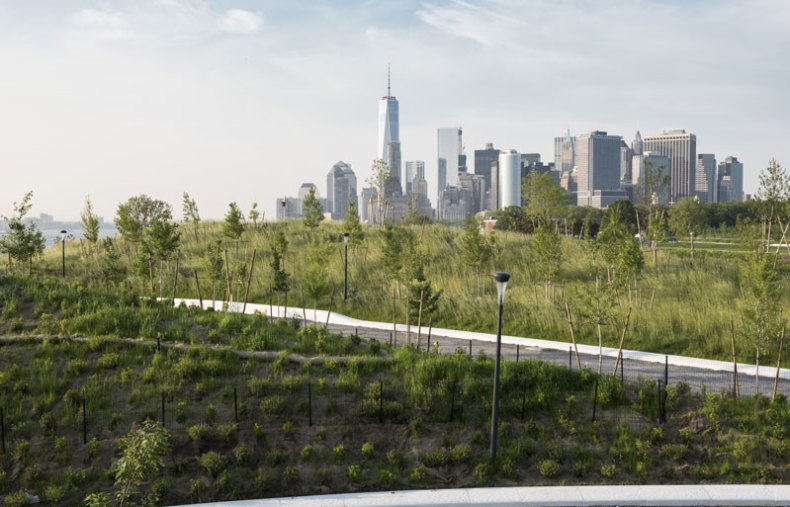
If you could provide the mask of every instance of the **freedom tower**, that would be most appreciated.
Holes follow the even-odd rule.
[[[400,194],[402,190],[401,183],[401,158],[399,134],[399,107],[397,99],[391,95],[389,65],[388,67],[388,76],[387,95],[381,98],[379,102],[378,145],[378,157],[389,165],[391,173],[392,187],[389,192]]]

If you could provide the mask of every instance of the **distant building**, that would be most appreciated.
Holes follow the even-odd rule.
[[[407,195],[411,194],[413,190],[413,181],[418,177],[425,179],[425,161],[407,161],[405,164],[405,177],[404,179],[405,183],[404,188]]]
[[[339,161],[330,170],[327,176],[327,184],[326,211],[331,214],[332,220],[345,220],[349,199],[357,202],[357,185],[355,173],[347,162]]]
[[[743,165],[735,156],[727,156],[724,161],[718,164],[718,192],[719,202],[739,202],[743,201]]]
[[[718,188],[716,173],[716,160],[714,154],[701,154],[697,154],[695,192],[700,201],[705,202],[718,202]]]
[[[640,132],[636,131],[635,137],[631,144],[632,151],[635,156],[644,154],[644,144]]]
[[[670,178],[670,202],[676,202],[681,198],[695,195],[696,177],[696,136],[681,129],[665,130],[660,134],[644,137],[644,150],[668,156],[670,160],[669,174]]]
[[[608,134],[603,131],[594,131],[589,134],[579,135],[576,140],[576,178],[577,182],[576,205],[581,206],[592,206],[596,203],[606,202],[606,198],[594,198],[597,191],[615,192],[620,190],[621,156],[622,137]]]
[[[375,193],[375,189],[371,187],[364,187],[361,192],[360,199],[359,208],[360,218],[362,222],[367,223],[372,223],[372,219],[371,208],[373,197]]]
[[[575,158],[576,142],[576,138],[571,136],[569,129],[564,137],[554,137],[554,158],[555,170],[563,173],[572,171],[576,164]]]
[[[492,169],[492,165],[498,162],[500,150],[494,148],[493,143],[487,143],[484,149],[474,151],[474,173],[483,177],[484,185],[484,191],[486,195],[485,208],[490,210],[497,209],[495,198],[492,203],[491,195],[493,179],[491,173]]]
[[[438,189],[440,193],[446,186],[457,186],[459,167],[465,166],[465,157],[461,160],[463,153],[462,130],[459,126],[458,128],[439,128],[437,131],[437,171]]]
[[[399,104],[397,99],[391,95],[390,78],[389,67],[388,72],[387,95],[381,98],[379,103],[378,142],[378,154],[380,159],[389,163],[390,157],[391,142],[399,143]]]
[[[298,190],[297,197],[289,197],[277,198],[276,203],[275,216],[277,220],[290,219],[299,219],[304,217],[304,209],[303,205],[305,197],[309,195],[310,189],[316,189],[316,196],[321,204],[323,210],[326,211],[326,199],[321,198],[320,194],[316,185],[312,183],[303,183]]]
[[[499,173],[499,188],[501,192],[500,198],[500,207],[504,209],[510,206],[521,206],[521,157],[518,151],[512,149],[500,153],[498,165]]]
[[[390,177],[387,183],[387,193],[392,196],[403,195],[403,187],[401,181],[401,157],[400,142],[396,142],[392,141],[389,145],[387,164],[390,171]]]
[[[632,198],[635,204],[642,204],[647,205],[654,204],[668,204],[670,195],[669,184],[663,186],[663,191],[654,195],[647,195],[647,189],[645,188],[646,180],[645,175],[647,166],[652,167],[654,181],[659,181],[669,176],[670,159],[668,156],[648,151],[638,155],[634,155],[632,163]]]

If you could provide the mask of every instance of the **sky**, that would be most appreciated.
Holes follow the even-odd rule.
[[[388,63],[392,69],[392,94],[399,99],[402,160],[425,160],[432,201],[435,207],[436,128],[462,126],[468,159],[488,141],[500,148],[541,153],[545,162],[553,161],[553,137],[602,130],[631,141],[638,129],[643,136],[679,127],[697,134],[697,152],[738,157],[745,165],[745,192],[755,192],[759,174],[771,158],[790,165],[790,67],[786,63],[790,42],[790,2],[783,0],[423,0],[364,0],[295,2],[291,0],[0,0],[0,214],[9,215],[27,191],[34,191],[32,215],[47,212],[59,219],[77,219],[87,195],[100,215],[111,221],[120,202],[142,193],[171,203],[179,219],[183,192],[192,195],[203,219],[220,219],[234,200],[245,212],[256,201],[267,219],[273,219],[276,197],[295,196],[301,183],[314,182],[325,195],[327,171],[340,159],[353,165],[361,190],[376,156],[378,101],[386,92]]]

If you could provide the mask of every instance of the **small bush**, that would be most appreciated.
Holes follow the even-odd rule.
[[[191,440],[197,443],[206,442],[214,438],[215,434],[214,429],[209,426],[205,424],[199,424],[191,426],[187,429],[187,434]]]
[[[362,446],[361,449],[361,453],[362,457],[366,459],[370,459],[373,455],[375,449],[373,444],[369,442],[365,442]]]
[[[359,482],[361,475],[361,466],[355,464],[349,465],[346,469],[346,477],[348,481],[353,482]]]
[[[5,507],[26,507],[28,504],[27,497],[27,493],[21,490],[10,494],[5,497],[4,502]]]
[[[541,476],[547,478],[552,478],[557,476],[560,472],[561,468],[559,464],[552,459],[545,459],[538,464],[538,471]]]
[[[340,443],[335,447],[333,449],[333,455],[334,459],[338,462],[340,462],[345,458],[346,454],[346,448],[344,444]]]
[[[249,465],[252,457],[252,448],[248,445],[246,443],[242,443],[234,449],[234,456],[236,463],[241,466],[245,466]]]
[[[301,449],[300,454],[300,459],[304,462],[310,461],[315,455],[315,451],[312,445],[308,444]]]
[[[210,451],[200,456],[199,463],[207,472],[213,476],[215,476],[225,468],[225,460],[220,454],[214,451]]]
[[[287,485],[293,485],[299,482],[300,476],[299,469],[294,466],[289,466],[284,469],[283,474],[283,482]]]
[[[602,477],[606,478],[611,479],[615,478],[617,472],[616,465],[612,463],[603,463],[600,468],[600,473]]]

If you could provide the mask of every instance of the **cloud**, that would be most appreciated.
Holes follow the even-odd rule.
[[[217,22],[217,26],[221,31],[233,34],[250,34],[259,32],[263,24],[263,17],[261,13],[249,11],[241,9],[231,9],[226,11],[222,17]]]
[[[122,12],[103,9],[86,8],[76,12],[71,17],[71,22],[83,32],[87,33],[99,40],[123,40],[131,38],[133,34],[128,25],[126,15]]]

